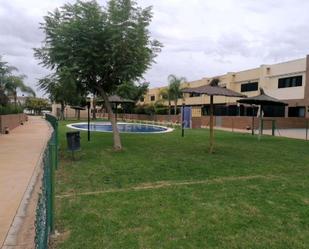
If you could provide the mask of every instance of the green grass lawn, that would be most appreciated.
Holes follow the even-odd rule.
[[[61,234],[56,242],[56,248],[92,249],[97,248],[138,248],[149,249],[168,248],[173,249],[186,248],[309,248],[309,143],[305,141],[265,136],[260,142],[250,135],[216,131],[215,155],[208,155],[208,130],[187,130],[184,139],[180,135],[180,130],[165,134],[148,135],[132,134],[122,134],[124,150],[120,152],[112,152],[112,135],[107,133],[92,133],[92,142],[87,142],[86,132],[82,132],[82,150],[76,154],[76,160],[72,162],[70,153],[66,151],[65,133],[67,129],[64,122],[60,124],[61,158],[56,185],[57,199],[56,228]]]

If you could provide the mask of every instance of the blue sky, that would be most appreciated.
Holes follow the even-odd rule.
[[[151,87],[166,85],[168,74],[174,74],[185,77],[189,80],[195,80],[208,76],[214,76],[230,71],[238,71],[258,66],[262,64],[272,63],[304,57],[309,51],[309,16],[306,12],[309,8],[309,1],[297,0],[259,0],[215,0],[137,0],[138,4],[142,6],[153,6],[154,17],[150,28],[153,36],[164,44],[164,48],[156,60],[157,62],[145,75],[145,80],[150,82]],[[39,46],[44,37],[42,33],[38,28],[43,16],[49,11],[64,4],[65,0],[0,0],[0,53],[6,61],[19,68],[20,72],[28,76],[27,83],[34,87],[38,79],[49,73],[34,60],[32,48]],[[103,7],[106,1],[98,1]]]

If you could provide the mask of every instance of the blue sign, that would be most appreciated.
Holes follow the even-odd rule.
[[[183,119],[182,119],[184,123],[184,128],[191,128],[191,122],[192,112],[192,108],[190,106],[186,106],[181,109],[183,109],[182,116],[183,114]]]

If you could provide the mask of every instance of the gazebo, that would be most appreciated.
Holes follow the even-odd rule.
[[[237,92],[233,91],[229,89],[218,86],[219,80],[216,80],[216,82],[209,84],[211,85],[206,85],[194,88],[187,88],[182,90],[183,93],[187,93],[204,94],[210,96],[210,118],[209,129],[210,133],[209,148],[209,153],[213,153],[214,141],[213,117],[214,103],[214,96],[239,97],[237,98],[245,97],[247,97],[246,96]]]
[[[86,110],[86,108],[85,107],[77,106],[70,106],[71,108],[75,110],[75,116],[76,116],[79,121],[80,119],[80,111],[82,110]]]
[[[116,105],[115,116],[116,122],[117,120],[117,114],[118,106],[119,104],[130,103],[134,103],[134,101],[132,100],[123,98],[117,95],[112,95],[108,97],[109,102],[114,104]],[[103,100],[102,102],[104,102]]]
[[[263,106],[284,106],[288,105],[288,104],[270,96],[266,94],[262,88],[260,88],[260,95],[243,99],[237,100],[237,102],[245,104],[257,105],[260,107],[259,116],[259,139],[260,139],[262,132],[262,110]],[[254,118],[254,111],[253,113],[253,120]]]

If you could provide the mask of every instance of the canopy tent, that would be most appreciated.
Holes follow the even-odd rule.
[[[183,93],[189,93],[204,94],[210,96],[210,121],[209,128],[210,132],[209,149],[209,153],[213,153],[214,141],[213,117],[214,103],[214,96],[239,97],[237,98],[245,97],[247,97],[246,96],[237,92],[218,86],[206,85],[194,88],[187,88],[182,90]]]
[[[259,126],[259,139],[260,139],[262,132],[262,110],[263,106],[284,106],[288,105],[288,104],[284,102],[270,96],[266,94],[262,88],[260,88],[260,95],[243,99],[237,100],[237,102],[245,104],[257,105],[260,106],[259,121],[260,119]],[[254,116],[253,114],[253,118],[254,120]],[[254,129],[254,127],[251,128]]]

